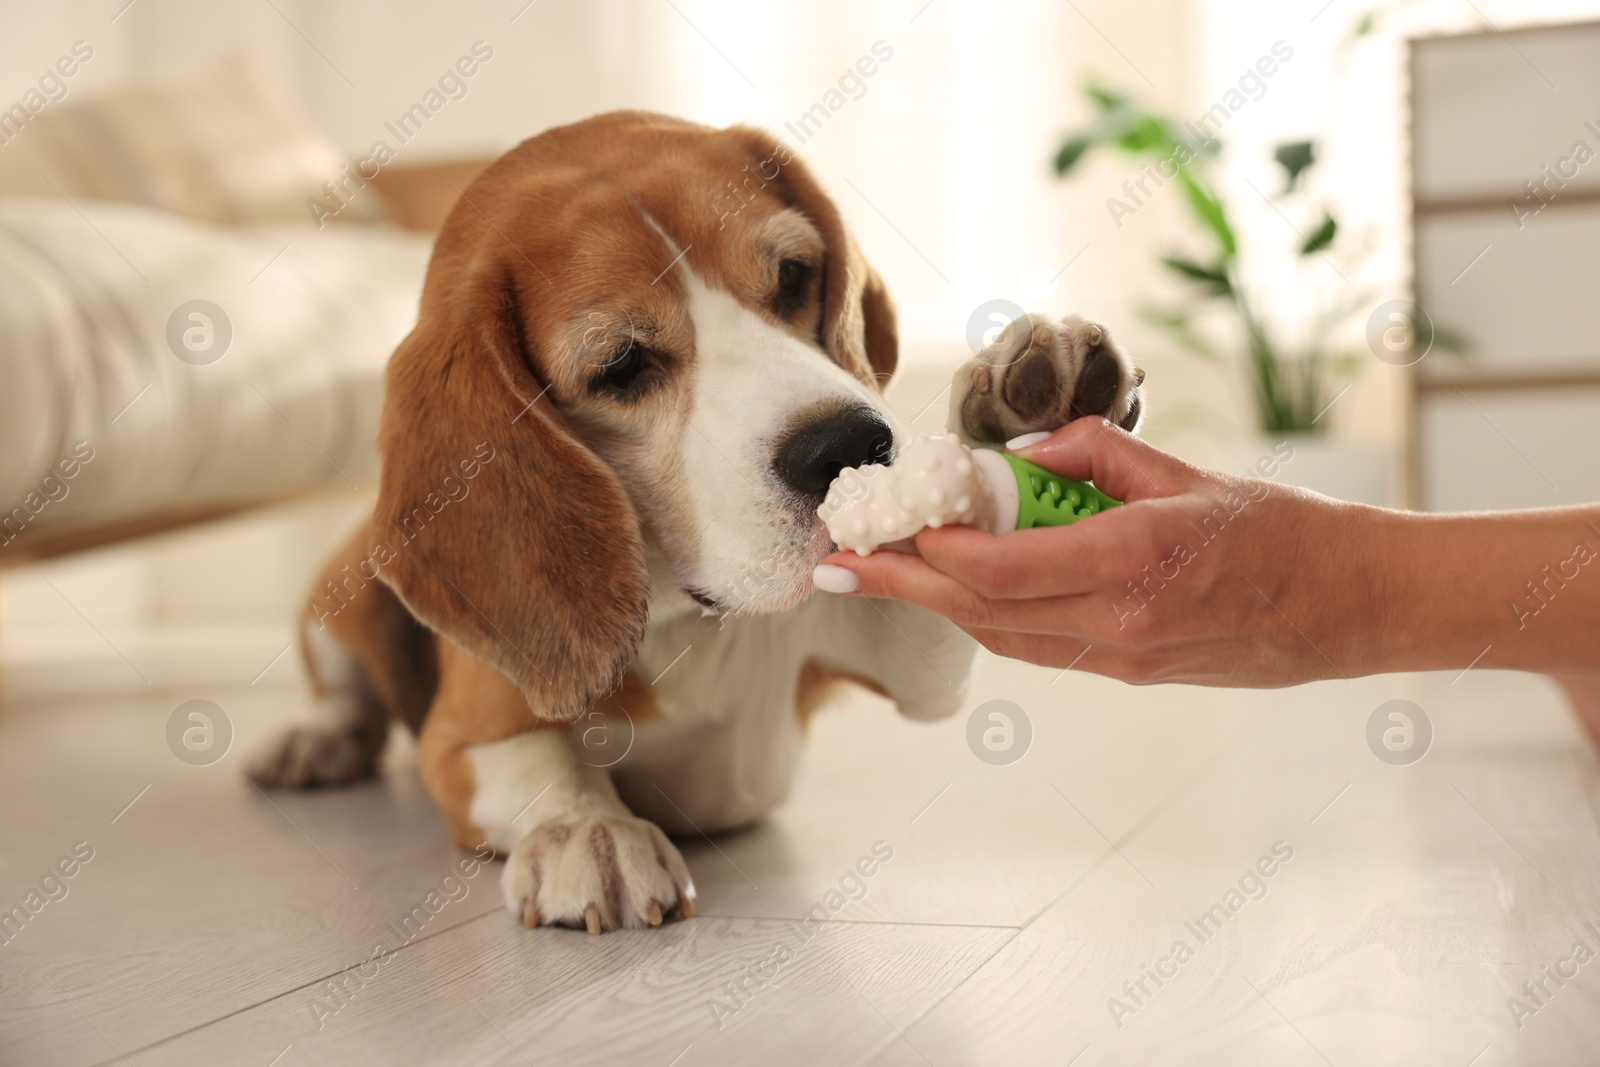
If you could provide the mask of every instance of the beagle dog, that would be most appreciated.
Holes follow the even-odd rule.
[[[380,437],[382,476],[374,515],[325,568],[302,622],[303,645],[320,721],[290,731],[251,765],[258,783],[289,787],[343,783],[373,776],[393,719],[417,733],[420,775],[459,845],[502,855],[505,906],[524,922],[613,931],[693,915],[696,890],[670,835],[702,835],[747,826],[783,800],[795,775],[807,719],[836,681],[856,682],[889,698],[910,719],[941,719],[962,705],[977,645],[951,622],[904,603],[812,595],[811,569],[833,549],[815,510],[840,469],[892,457],[898,433],[880,394],[898,359],[894,307],[816,179],[778,140],[750,128],[712,129],[660,115],[620,111],[548,131],[509,151],[467,188],[438,235],[415,326],[389,363]]]

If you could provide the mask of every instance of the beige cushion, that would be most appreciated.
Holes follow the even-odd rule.
[[[91,101],[52,103],[40,110],[0,151],[0,193],[124,202],[165,209],[194,219],[227,225],[313,223],[306,199],[325,196],[321,183],[339,178],[343,157],[334,145],[301,128],[246,60],[234,60],[190,79],[166,84],[126,87]],[[376,208],[371,198],[356,197],[339,216],[340,220],[372,218]]]
[[[413,325],[430,245],[428,238],[376,226],[220,228],[134,205],[0,197],[0,567],[20,551],[62,532],[276,499],[324,486],[372,486],[378,473],[374,441],[388,356]],[[229,338],[217,354],[197,359],[185,354],[181,332],[198,322],[183,309],[199,299],[211,303],[215,338]],[[69,481],[53,474],[68,457],[82,458],[93,455]]]

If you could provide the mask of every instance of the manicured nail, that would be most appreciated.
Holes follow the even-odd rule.
[[[1015,451],[1023,449],[1048,439],[1052,434],[1046,431],[1041,431],[1021,435],[1006,442],[1006,450]]]
[[[823,564],[815,567],[813,573],[813,581],[816,588],[821,591],[838,594],[854,593],[860,590],[860,583],[856,575],[847,569],[833,565]]]

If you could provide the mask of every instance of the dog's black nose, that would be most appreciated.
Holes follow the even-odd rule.
[[[860,406],[803,423],[790,432],[777,448],[773,463],[775,472],[786,485],[802,495],[821,499],[834,479],[844,468],[873,463],[888,463],[893,459],[894,443],[892,430],[882,416],[871,408]]]

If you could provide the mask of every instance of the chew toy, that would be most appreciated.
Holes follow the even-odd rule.
[[[1066,525],[1120,504],[1087,483],[1065,478],[1011,454],[965,446],[953,434],[920,436],[903,449],[892,466],[873,464],[845,470],[834,480],[818,513],[838,547],[864,556],[881,547],[905,540],[924,528],[964,524],[993,534],[1034,527]]]

